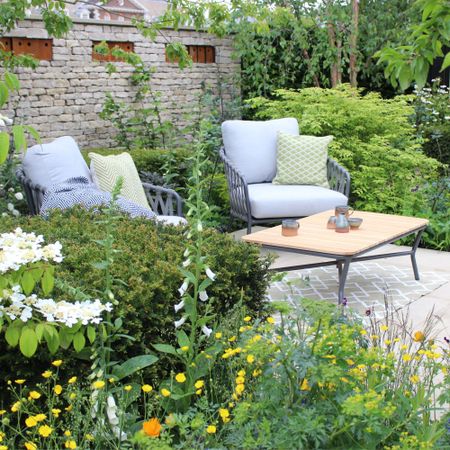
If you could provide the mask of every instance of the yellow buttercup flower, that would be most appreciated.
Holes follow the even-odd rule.
[[[73,384],[77,381],[77,377],[76,376],[72,376],[74,377],[71,377],[68,381],[69,384]]]
[[[353,365],[356,363],[351,359],[347,359],[346,361],[348,365]]]
[[[197,389],[201,389],[204,385],[204,381],[202,380],[197,380],[194,385],[195,388]]]
[[[389,327],[385,325],[381,325],[380,328],[381,331],[386,331],[390,328]]]
[[[212,425],[209,425],[206,430],[208,434],[215,434],[217,430],[216,426]]]
[[[252,355],[248,355],[246,359],[249,364],[250,364],[254,363],[255,359],[256,358]]]
[[[168,389],[164,388],[162,389],[161,390],[161,395],[164,397],[168,397],[172,394],[171,393]]]
[[[245,378],[241,376],[238,376],[235,381],[236,381],[236,384],[241,384],[245,383]]]
[[[421,331],[417,331],[413,334],[413,338],[415,342],[420,342],[424,341],[425,337],[424,333]]]
[[[233,342],[236,341],[236,336],[233,336],[228,339],[229,342]]]
[[[245,377],[246,373],[247,372],[243,369],[242,369],[238,371],[238,376]]]
[[[189,350],[189,346],[182,346],[181,349],[183,352],[187,352]]]
[[[417,375],[413,375],[410,377],[410,381],[414,384],[416,384],[420,381],[420,377]]]
[[[153,390],[152,386],[148,385],[149,384],[144,384],[141,389],[142,389],[143,392],[148,393],[152,391]]]
[[[60,395],[61,394],[63,389],[61,385],[57,384],[58,385],[55,385],[53,389],[55,394],[58,395]]]
[[[24,447],[25,445],[26,450],[36,450],[38,449],[37,445],[32,442],[25,442]]]
[[[219,411],[219,415],[222,419],[224,421],[229,418],[230,414],[229,410],[225,408],[220,408]]]
[[[202,389],[198,389],[195,391],[196,395],[201,395],[202,393]]]
[[[20,409],[21,403],[22,402],[18,401],[16,402],[11,406],[11,410],[12,412],[16,412]]]
[[[247,316],[243,318],[244,322],[249,322],[253,319],[249,316]]]
[[[243,384],[238,384],[235,389],[236,393],[239,395],[240,395],[244,392],[245,388],[245,385]]]
[[[93,435],[89,434],[86,434],[85,436],[86,440],[90,441],[94,441],[94,439],[95,439]]]
[[[77,446],[76,441],[72,440],[67,440],[65,443],[65,448],[70,449],[77,449]]]
[[[62,360],[56,360],[52,362],[52,365],[56,367],[60,367],[63,362]]]
[[[126,385],[125,387],[124,385],[124,390],[128,392],[132,390],[132,386],[130,385]]]
[[[30,428],[36,426],[38,422],[37,421],[35,417],[31,416],[27,418],[26,417],[25,422],[26,426]]]
[[[66,437],[70,437],[72,434],[70,430],[65,430],[64,434]]]
[[[66,407],[65,410],[65,411],[69,412],[72,411],[73,407],[73,405],[70,405]]]
[[[46,415],[41,413],[42,414],[38,414],[35,416],[34,417],[38,422],[42,422],[42,421],[46,420],[47,416]]]
[[[98,380],[94,382],[92,386],[93,386],[94,389],[101,389],[105,386],[105,382],[102,380]]]
[[[308,383],[308,381],[305,377],[302,382],[300,386],[300,390],[307,391],[311,390],[311,389]]]
[[[53,430],[50,426],[46,425],[43,425],[39,427],[38,432],[41,436],[45,438],[49,436],[52,432]]]
[[[218,339],[222,338],[222,332],[219,332],[215,333],[215,338]]]
[[[42,376],[45,378],[50,378],[52,376],[52,372],[50,370],[46,370],[46,371],[42,373]]]
[[[266,319],[269,324],[273,324],[275,323],[275,319],[273,317],[269,317]]]
[[[15,383],[19,385],[20,385],[24,384],[26,380],[24,379],[19,379],[15,380]]]
[[[4,415],[7,411],[5,410],[0,410],[0,416]]]
[[[179,373],[175,376],[175,380],[179,383],[184,383],[186,381],[186,377],[184,373]]]
[[[408,354],[404,354],[402,357],[403,361],[408,362],[412,360],[412,356]]]
[[[77,394],[73,392],[71,394],[70,392],[69,399],[70,399],[72,400],[76,398],[77,396]]]
[[[61,410],[57,408],[53,408],[51,411],[55,418],[58,418],[61,412]]]
[[[29,394],[28,398],[31,399],[38,399],[42,396],[41,395],[39,392],[35,391],[31,391]]]
[[[5,445],[0,445],[0,450],[8,450],[8,447]]]

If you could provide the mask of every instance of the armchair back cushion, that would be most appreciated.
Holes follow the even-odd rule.
[[[232,120],[223,122],[222,127],[222,134],[225,151],[227,156],[244,177],[247,183],[254,183],[271,182],[276,175],[277,163],[277,135],[279,130],[292,135],[299,135],[298,121],[294,118],[285,118],[266,121],[252,121]]]
[[[279,131],[278,136],[277,163],[277,172],[276,176],[273,180],[273,184],[304,185],[314,185],[329,188],[329,184],[327,178],[327,169],[328,147],[334,136],[328,136],[320,137],[303,135],[295,136]]]
[[[71,178],[85,177],[90,181],[92,181],[91,175],[89,169],[80,152],[78,145],[72,137],[68,136],[64,136],[54,140],[50,143],[40,145],[36,145],[28,149],[23,159],[23,169],[26,176],[30,179],[33,184],[47,188],[55,184],[60,184]]]
[[[91,152],[88,155],[91,160],[91,172],[94,182],[99,189],[104,191],[111,192],[114,188],[119,177],[123,177],[123,184],[121,194],[124,198],[148,209],[151,209],[149,205],[137,170],[133,160],[128,153],[124,153],[117,155],[112,155],[104,156]]]

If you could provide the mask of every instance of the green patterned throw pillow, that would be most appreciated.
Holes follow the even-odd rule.
[[[279,131],[277,141],[277,174],[272,182],[273,184],[294,185],[314,185],[329,188],[329,184],[327,180],[327,152],[328,146],[333,139],[333,136],[328,136],[320,137],[303,135],[295,136]]]
[[[98,188],[104,191],[111,192],[115,186],[119,177],[123,177],[123,183],[120,195],[126,199],[135,203],[145,208],[151,209],[149,205],[137,170],[133,160],[128,153],[124,153],[117,155],[111,155],[105,156],[90,152],[88,155],[91,160],[90,168],[93,179]]]

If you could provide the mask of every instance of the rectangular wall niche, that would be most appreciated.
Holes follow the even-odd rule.
[[[27,38],[15,37],[11,38],[7,37],[5,38],[1,38],[2,48],[5,51],[12,51],[16,55],[23,55],[25,54],[30,55],[39,60],[52,60],[53,53],[52,48],[53,43],[52,39],[43,39]]]
[[[98,61],[107,61],[112,62],[117,61],[121,61],[121,59],[117,58],[112,55],[104,55],[97,53],[94,49],[97,45],[101,43],[101,41],[93,41],[92,46],[92,59]],[[134,52],[134,42],[124,42],[106,41],[107,46],[108,45],[109,49],[113,49],[114,47],[118,47],[123,50],[130,53]]]
[[[195,45],[186,45],[187,50],[189,54],[192,59],[193,63],[197,63],[210,64],[215,63],[215,46]],[[168,58],[166,53],[166,62],[170,62]],[[175,63],[178,61],[174,61]]]

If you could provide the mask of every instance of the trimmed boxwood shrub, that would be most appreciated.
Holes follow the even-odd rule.
[[[113,269],[113,276],[126,284],[116,284],[114,292],[119,304],[114,311],[115,317],[120,315],[123,319],[123,332],[135,340],[121,339],[114,347],[122,361],[136,355],[151,352],[151,343],[171,342],[174,338],[174,304],[179,302],[178,289],[184,279],[177,268],[182,261],[185,244],[183,235],[179,228],[155,224],[150,220],[122,218],[118,219],[115,248],[121,252],[116,254]],[[92,241],[104,237],[104,225],[97,224],[100,215],[78,209],[70,211],[53,213],[47,221],[39,217],[6,218],[0,222],[0,232],[7,232],[19,226],[26,231],[33,231],[44,236],[46,242],[60,241],[63,246],[64,262],[56,267],[56,278],[82,290],[95,298],[103,287],[103,273],[93,267],[92,263],[103,259],[102,249]],[[227,314],[234,305],[241,300],[251,314],[260,315],[265,305],[265,294],[269,281],[267,259],[260,259],[258,249],[242,242],[236,242],[229,236],[212,231],[206,231],[211,237],[205,249],[211,269],[217,274],[216,280],[208,290],[209,296],[218,320]],[[45,348],[28,361],[17,351],[8,347],[0,334],[0,383],[13,373],[26,377],[39,376],[52,356],[48,355]],[[163,376],[168,367],[161,364],[157,367],[152,367],[148,376]],[[55,298],[71,298],[66,294],[56,289],[54,293]]]

